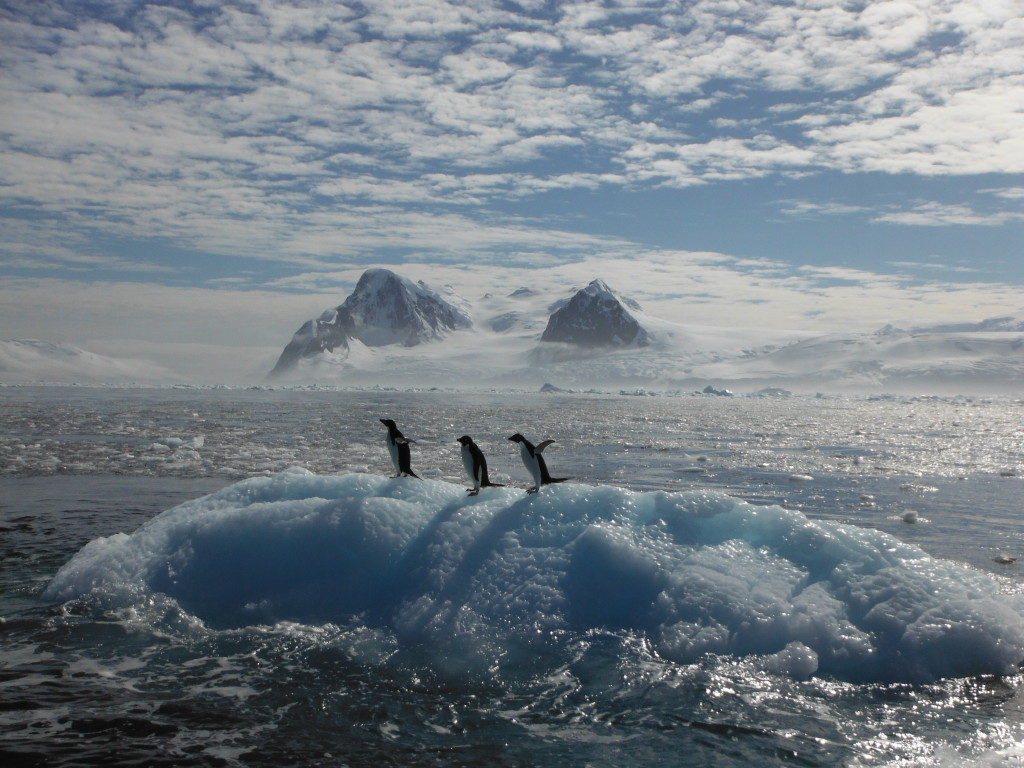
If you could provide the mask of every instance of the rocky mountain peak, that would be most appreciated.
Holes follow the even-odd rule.
[[[468,316],[422,283],[415,283],[387,269],[376,268],[365,271],[344,303],[303,324],[283,351],[270,375],[274,377],[289,372],[300,359],[326,352],[348,353],[350,340],[355,339],[370,347],[398,344],[409,347],[442,339],[449,331],[472,326]]]
[[[639,305],[634,301],[622,298],[602,280],[596,279],[576,293],[569,301],[551,314],[548,324],[541,338],[541,342],[562,342],[587,347],[625,348],[646,346],[651,342],[650,334],[631,313],[630,309],[639,310]]]
[[[415,283],[387,269],[369,269],[361,276],[354,291],[338,309],[339,315],[345,315],[351,325],[351,335],[368,346],[382,346],[393,344],[412,346],[442,339],[448,331],[472,326],[470,318],[421,282]]]

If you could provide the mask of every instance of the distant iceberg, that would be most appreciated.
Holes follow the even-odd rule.
[[[461,485],[366,475],[320,476],[297,468],[271,477],[253,478],[162,513],[134,532],[93,540],[57,573],[43,597],[62,602],[92,594],[131,604],[162,592],[212,629],[289,621],[320,624],[359,621],[392,633],[398,642],[420,646],[448,671],[465,673],[543,655],[553,637],[604,629],[637,633],[665,659],[690,664],[708,653],[758,658],[767,671],[800,677],[827,675],[850,681],[927,681],[945,677],[1013,673],[1024,658],[1024,596],[1007,593],[998,578],[931,556],[880,531],[809,519],[800,512],[750,504],[716,492],[646,492],[582,485],[552,486],[531,497],[519,489],[495,488],[469,499]]]

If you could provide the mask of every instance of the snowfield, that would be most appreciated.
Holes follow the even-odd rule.
[[[529,286],[467,298],[448,285],[435,289],[380,268],[367,271],[347,301],[307,319],[274,359],[252,359],[237,383],[358,387],[539,390],[546,382],[565,390],[610,391],[641,389],[668,392],[716,390],[746,393],[776,388],[799,393],[892,393],[1016,395],[1024,381],[1024,321],[1011,317],[907,330],[887,326],[872,333],[825,334],[772,328],[724,327],[678,323],[655,316],[599,279],[574,287]],[[16,340],[0,342],[0,383],[77,383],[214,384],[219,382],[195,379],[148,361],[104,357],[75,347]]]

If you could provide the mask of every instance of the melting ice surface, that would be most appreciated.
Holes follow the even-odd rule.
[[[643,492],[591,485],[552,486],[531,497],[516,488],[494,488],[468,499],[462,486],[432,480],[392,479],[364,474],[326,476],[295,468],[270,477],[252,478],[164,512],[134,532],[92,540],[56,574],[43,597],[61,602],[92,593],[130,602],[160,592],[210,627],[360,621],[393,634],[399,643],[421,648],[441,675],[459,678],[496,670],[511,676],[524,664],[535,669],[555,637],[599,629],[636,631],[663,659],[688,664],[710,654],[753,658],[764,671],[801,679],[824,675],[848,681],[928,681],[944,678],[1015,672],[1024,655],[1024,597],[1004,592],[995,577],[936,558],[883,532],[826,521],[813,521],[799,511],[750,504],[718,492]]]

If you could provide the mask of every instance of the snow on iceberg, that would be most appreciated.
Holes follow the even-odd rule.
[[[297,468],[272,477],[250,479],[161,513],[134,532],[93,540],[58,572],[43,597],[62,602],[95,592],[134,599],[162,592],[210,626],[225,628],[285,621],[316,623],[360,621],[392,632],[400,642],[422,646],[448,668],[501,664],[543,653],[553,637],[602,629],[642,634],[662,657],[685,664],[711,654],[761,657],[765,669],[801,677],[819,673],[853,681],[926,681],[943,677],[1011,673],[1024,658],[1024,596],[1006,594],[995,577],[935,558],[880,531],[809,519],[799,512],[749,504],[720,493],[648,492],[580,485],[551,487],[532,497],[517,489],[495,488],[469,499],[462,486],[436,481],[394,480],[363,474],[320,476]]]

